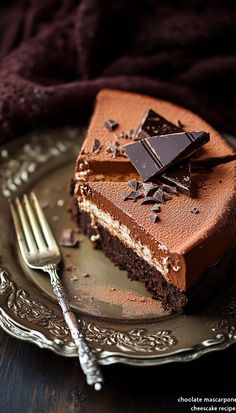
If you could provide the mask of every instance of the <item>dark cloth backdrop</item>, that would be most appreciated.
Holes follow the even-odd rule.
[[[91,110],[94,98],[98,90],[104,87],[110,87],[139,92],[166,99],[187,107],[198,113],[220,130],[236,134],[236,0],[222,0],[73,0],[1,0],[0,9],[0,138],[1,142],[26,130],[47,125],[57,125],[62,122],[78,121]]]

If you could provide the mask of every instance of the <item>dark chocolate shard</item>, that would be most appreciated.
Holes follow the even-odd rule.
[[[156,176],[161,174],[172,165],[183,159],[188,157],[202,146],[208,142],[210,138],[208,133],[204,132],[184,132],[179,133],[152,137],[126,145],[124,148],[126,154],[138,172],[142,177],[145,182]]]
[[[159,201],[154,197],[145,197],[142,202],[142,204],[151,204],[156,203]]]
[[[117,149],[113,144],[109,143],[107,143],[107,145],[106,152],[110,154],[111,154],[112,157],[115,158],[117,157]]]
[[[66,247],[70,247],[74,248],[79,246],[80,242],[80,240],[77,232],[71,229],[63,229],[62,234],[60,238],[59,243],[60,245]]]
[[[104,125],[106,128],[107,129],[111,132],[115,130],[119,125],[117,122],[111,119],[107,119],[104,123]]]
[[[178,192],[176,186],[172,186],[167,184],[163,184],[162,187],[163,191],[170,194],[177,194]]]
[[[94,153],[99,153],[100,149],[101,149],[101,145],[99,139],[96,138],[95,137],[93,146],[92,151]]]
[[[189,211],[194,214],[198,214],[199,212],[198,208],[196,207],[194,207]]]
[[[164,193],[164,201],[167,201],[172,199],[172,195],[171,195],[168,193]]]
[[[149,219],[154,223],[156,223],[159,219],[158,215],[154,212],[151,212],[150,216],[149,214]]]
[[[153,198],[157,201],[155,202],[164,203],[165,201],[164,193],[160,187],[153,195]]]
[[[146,111],[144,116],[139,126],[134,135],[134,139],[137,140],[143,139],[154,136],[159,135],[163,135],[173,133],[177,133],[181,131],[182,131],[182,127],[177,126],[172,123],[168,121],[163,117],[151,109],[147,111]]]
[[[130,200],[136,201],[140,198],[144,196],[138,191],[132,191],[128,194],[121,194],[121,198],[125,201]]]
[[[138,201],[136,200],[140,198],[144,196],[138,191],[133,191],[128,195],[128,198],[129,200]]]
[[[192,191],[191,170],[191,162],[188,158],[187,160],[179,162],[179,163],[173,166],[167,170],[159,177],[158,178],[161,182],[173,185],[178,188],[179,192],[186,194],[184,195],[192,196]],[[165,192],[169,192],[165,188],[163,185],[163,190],[165,190]]]
[[[116,158],[120,156],[125,156],[124,153],[123,146],[117,141],[115,141],[113,145],[111,142],[107,142],[106,145],[107,145],[106,152],[110,154],[114,158]]]
[[[179,129],[180,129],[182,132],[184,128],[184,124],[180,121],[182,120],[178,120],[178,123],[177,121]],[[171,133],[172,133],[172,132],[171,131]]]
[[[145,197],[152,196],[154,193],[159,187],[160,186],[151,182],[146,182],[148,183],[143,183],[142,185],[142,189],[144,193]]]
[[[129,198],[127,194],[121,193],[121,198],[123,201],[127,201]]]
[[[135,132],[133,129],[131,129],[128,131],[128,135],[129,139],[133,139]]]
[[[160,212],[160,205],[159,204],[155,204],[152,208],[152,211],[157,212],[155,213]]]
[[[123,131],[118,134],[117,133],[113,134],[118,138],[116,139],[129,139],[129,135]]]
[[[136,191],[142,187],[142,183],[136,180],[137,179],[133,179],[128,181],[128,185],[135,191]]]

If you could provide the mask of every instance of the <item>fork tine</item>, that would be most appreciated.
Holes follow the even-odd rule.
[[[36,210],[39,221],[42,228],[43,232],[44,235],[49,248],[53,248],[58,250],[59,252],[59,248],[56,242],[53,234],[49,226],[43,211],[34,192],[31,192],[31,198],[34,205],[35,210]]]
[[[25,240],[23,236],[22,231],[17,213],[13,204],[11,200],[10,199],[9,205],[10,203],[10,208],[16,233],[21,253],[23,257],[24,257],[28,250]]]
[[[10,202],[10,207],[16,232],[17,237],[21,252],[24,258],[29,251],[32,254],[36,252],[36,246],[31,234],[28,224],[24,216],[24,214],[19,200],[18,197],[16,201],[17,205],[17,209],[19,214],[19,218],[16,209],[12,202]],[[23,237],[23,233],[24,231],[25,238]],[[26,224],[23,223],[26,222]]]
[[[31,206],[27,196],[26,194],[23,195],[23,199],[25,206],[26,212],[33,232],[36,243],[40,251],[46,251],[47,249],[47,247],[45,241],[43,237],[37,221],[34,213]]]

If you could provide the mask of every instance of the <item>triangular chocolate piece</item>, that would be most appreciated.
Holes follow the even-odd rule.
[[[146,138],[153,136],[162,135],[181,132],[182,128],[179,127],[170,122],[163,117],[152,109],[148,109],[150,110],[146,111],[144,116],[134,136],[134,140],[138,140]]]
[[[179,161],[188,157],[203,145],[209,141],[210,137],[208,133],[204,132],[184,132],[180,133],[163,135],[148,138],[123,146],[126,154],[138,172],[142,177],[144,181],[146,181],[156,176],[161,174],[172,165]]]
[[[178,188],[180,192],[190,196],[192,195],[191,180],[191,160],[187,159],[169,168],[159,177],[158,178],[160,181],[169,185],[173,185]]]
[[[138,140],[159,135],[171,134],[181,132],[182,128],[179,127],[168,121],[156,112],[151,109],[146,111],[144,116],[135,134],[134,140]],[[171,189],[177,188],[181,192],[191,197],[191,189],[190,160],[187,161],[181,161],[178,166],[174,166],[166,170],[164,174],[159,177],[160,181],[168,185],[171,185]],[[152,185],[151,183],[148,185]]]

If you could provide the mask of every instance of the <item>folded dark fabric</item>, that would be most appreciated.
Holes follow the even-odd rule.
[[[114,2],[107,0],[83,0],[79,1],[65,0],[22,0],[0,2],[0,142],[29,129],[75,121],[80,121],[91,109],[94,97],[99,89],[108,87],[134,91],[166,99],[189,108],[198,113],[220,130],[236,134],[236,5],[235,1],[213,0],[161,0],[121,0]]]

